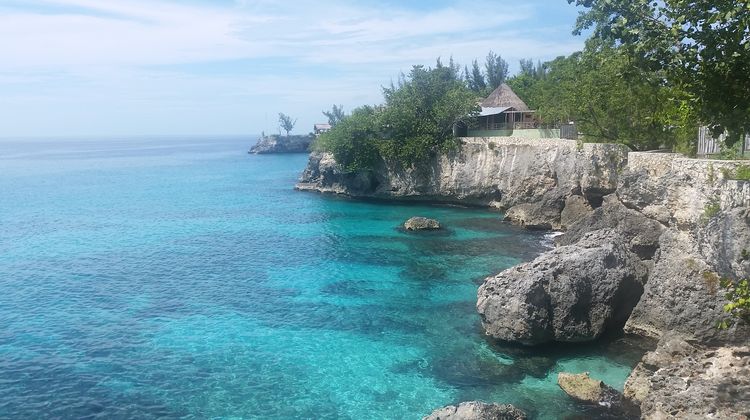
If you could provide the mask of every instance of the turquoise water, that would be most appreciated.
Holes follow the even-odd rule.
[[[484,339],[474,307],[477,286],[483,277],[528,259],[544,249],[544,238],[501,223],[498,214],[476,209],[356,201],[293,191],[292,186],[306,162],[306,155],[247,156],[247,141],[237,138],[153,138],[145,139],[0,141],[0,418],[285,418],[416,419],[443,405],[473,399],[514,403],[540,418],[560,418],[585,409],[570,402],[554,384],[560,370],[587,371],[619,388],[642,351],[638,344],[620,338],[581,348],[559,347],[531,350],[500,345]],[[445,233],[407,234],[397,227],[412,215],[436,217],[449,228]]]

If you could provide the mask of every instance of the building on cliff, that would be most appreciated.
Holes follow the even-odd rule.
[[[317,137],[326,132],[330,131],[332,127],[331,124],[325,123],[317,123],[319,124],[314,124],[314,135]]]
[[[477,119],[468,129],[467,135],[471,137],[504,137],[508,136],[536,138],[562,138],[575,139],[577,135],[574,125],[548,124],[542,124],[540,120],[536,115],[536,111],[531,109],[527,105],[507,84],[503,83],[486,98],[480,102],[481,111]]]

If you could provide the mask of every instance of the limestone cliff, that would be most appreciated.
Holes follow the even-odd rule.
[[[586,144],[557,139],[534,140],[511,138],[465,138],[459,150],[436,157],[421,167],[409,169],[385,162],[371,172],[343,173],[329,154],[313,154],[297,188],[358,196],[455,202],[492,206],[503,210],[510,221],[533,228],[567,229],[567,233],[557,241],[560,247],[529,263],[487,279],[478,294],[478,308],[488,334],[504,340],[533,344],[549,341],[590,341],[610,330],[624,328],[629,332],[658,338],[666,331],[678,331],[703,342],[746,341],[750,336],[749,328],[739,327],[724,332],[714,328],[725,302],[718,284],[718,276],[743,277],[750,275],[750,182],[733,180],[726,177],[741,163],[690,159],[674,154],[628,152],[622,145]]]
[[[505,138],[464,138],[462,146],[453,152],[435,157],[419,167],[407,168],[388,162],[381,162],[374,171],[351,173],[342,172],[330,154],[313,154],[297,185],[298,189],[350,195],[350,196],[426,200],[484,205],[506,210],[510,220],[531,228],[556,229],[564,228],[575,220],[581,212],[600,205],[603,196],[615,191],[618,173],[625,167],[627,150],[624,146],[600,144],[579,145],[576,141],[556,139],[526,139],[509,137]]]
[[[567,232],[557,240],[557,247],[534,260],[489,277],[479,289],[477,307],[487,334],[498,339],[529,345],[555,341],[579,342],[595,339],[607,332],[617,330],[661,339],[658,352],[647,354],[628,380],[625,395],[639,405],[644,418],[747,418],[750,387],[747,380],[750,326],[738,323],[728,330],[719,330],[715,323],[724,317],[723,307],[726,302],[719,284],[720,275],[735,279],[750,277],[750,181],[734,180],[730,176],[742,162],[690,159],[674,154],[628,152],[620,146],[596,144],[579,145],[565,140],[505,139],[466,139],[458,151],[435,158],[419,169],[406,169],[383,162],[374,171],[363,173],[341,173],[331,155],[313,154],[297,188],[358,196],[445,201],[485,205],[505,210],[508,220],[528,227],[563,229]],[[675,335],[697,344],[676,346],[690,350],[684,354],[672,350]]]
[[[250,150],[249,153],[258,154],[291,153],[308,153],[314,138],[312,135],[298,135],[288,136],[272,135],[261,137],[258,141]]]

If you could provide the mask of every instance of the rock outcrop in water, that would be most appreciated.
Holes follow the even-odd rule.
[[[607,416],[607,418],[630,419],[638,418],[640,414],[639,408],[632,402],[624,397],[622,393],[618,391],[599,380],[591,378],[588,373],[574,374],[563,372],[558,374],[558,384],[563,391],[575,400],[598,408],[602,416]]]
[[[703,161],[664,154],[631,153],[629,164],[620,176],[616,192],[604,198],[602,206],[581,218],[557,242],[559,247],[532,261],[489,278],[479,290],[477,306],[488,334],[499,339],[527,344],[537,344],[549,341],[582,341],[594,339],[605,332],[624,328],[628,332],[657,338],[667,331],[678,331],[704,342],[746,342],[750,337],[750,327],[740,324],[728,330],[718,330],[715,323],[723,317],[724,296],[719,287],[719,276],[742,278],[750,275],[750,261],[745,257],[750,246],[750,182],[730,180],[724,177],[736,163]],[[611,283],[624,282],[624,287],[616,287]]]
[[[273,135],[261,137],[255,145],[250,149],[249,153],[258,154],[306,153],[310,151],[310,147],[315,138],[313,135],[293,135],[289,136]]]
[[[477,307],[487,334],[502,340],[532,345],[553,341],[578,342],[591,340],[614,328],[622,328],[641,295],[648,273],[648,268],[630,249],[617,230],[601,229],[587,234],[575,244],[557,248],[528,263],[514,267],[486,280],[479,290]]]
[[[490,404],[474,401],[472,402],[466,402],[462,403],[457,406],[449,406],[436,410],[422,420],[527,420],[527,415],[522,411],[509,404],[499,405],[501,404]]]
[[[437,230],[441,228],[440,223],[436,220],[418,216],[408,219],[404,224],[404,229],[411,231],[428,230]]]

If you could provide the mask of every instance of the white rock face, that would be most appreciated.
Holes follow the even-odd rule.
[[[594,207],[598,207],[603,196],[615,190],[619,173],[624,169],[627,159],[627,148],[621,145],[587,144],[580,146],[576,141],[557,139],[527,139],[507,137],[503,138],[464,138],[462,146],[453,153],[437,156],[418,168],[404,168],[399,165],[383,162],[372,172],[342,173],[330,154],[312,154],[308,166],[300,178],[297,189],[361,196],[458,202],[490,206],[506,210],[518,205],[527,204],[522,210],[507,213],[515,221],[533,228],[564,228],[559,219],[567,198],[575,195],[583,197]]]

